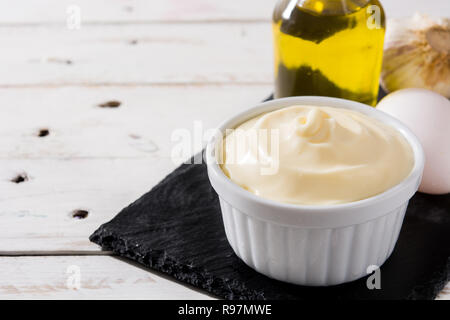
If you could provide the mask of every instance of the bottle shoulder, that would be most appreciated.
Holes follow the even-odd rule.
[[[379,7],[382,18],[384,21],[384,10],[379,0],[279,0],[276,4],[273,13],[273,22],[278,22],[282,20],[287,20],[292,19],[296,12],[299,11],[315,16],[339,16],[350,15],[363,9],[366,9],[370,6],[374,5]]]
[[[306,2],[284,0],[279,1],[274,11],[274,22],[277,27],[282,33],[305,40],[312,41],[318,44],[327,39],[335,34],[345,30],[363,30],[367,24],[368,29],[372,30],[371,25],[376,24],[378,25],[377,29],[385,29],[385,18],[383,9],[378,0],[368,0],[359,4],[365,4],[364,8],[359,6],[357,11],[345,11],[340,14],[328,14],[313,12],[306,10],[303,6]],[[331,2],[335,3],[335,0],[321,1],[325,5]],[[349,0],[340,1],[340,3],[352,2]]]

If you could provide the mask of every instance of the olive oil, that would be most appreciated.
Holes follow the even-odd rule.
[[[273,19],[274,52],[275,62],[275,98],[302,95],[311,95],[330,96],[354,100],[374,106],[377,100],[379,86],[385,30],[385,18],[383,9],[378,0],[285,0],[279,2],[275,9]]]

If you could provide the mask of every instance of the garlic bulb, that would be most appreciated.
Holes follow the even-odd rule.
[[[446,18],[438,20],[434,20],[426,16],[416,14],[413,18],[403,19],[395,19],[388,21],[382,73],[382,85],[385,90],[389,92],[405,88],[425,88],[436,92],[450,99],[450,19]]]

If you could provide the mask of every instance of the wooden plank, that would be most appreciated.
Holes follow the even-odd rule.
[[[75,1],[69,0],[42,0],[38,1],[17,0],[6,3],[8,10],[0,10],[0,25],[17,25],[56,24],[66,24],[70,11],[71,6],[76,5],[81,9],[81,25],[100,24],[125,24],[198,22],[202,23],[217,22],[269,22],[276,2],[272,0],[188,0],[129,0],[125,2],[121,0],[79,0]],[[383,0],[382,3],[389,17],[409,16],[417,12],[440,16],[446,16],[450,10],[450,2],[446,0],[433,0],[432,6],[428,0]]]
[[[171,141],[174,130],[193,130],[200,120],[204,130],[215,127],[226,118],[257,103],[270,94],[272,87],[267,85],[245,87],[221,85],[213,86],[196,86],[120,87],[74,87],[50,88],[0,89],[0,103],[2,110],[0,121],[0,159],[30,159],[34,158],[55,159],[96,158],[169,158],[173,147],[177,143]],[[109,101],[117,101],[122,104],[117,108],[99,107],[99,105]],[[44,137],[39,137],[40,129],[47,129],[50,133]],[[192,154],[202,147],[194,144]]]
[[[269,21],[275,3],[274,0],[229,0],[225,1],[213,0],[132,0],[125,1],[121,0],[74,0],[41,0],[37,1],[15,0],[7,4],[8,10],[0,10],[0,24],[18,24],[65,23],[68,16],[67,9],[74,5],[78,6],[81,10],[82,23],[90,24],[95,23],[141,23],[164,22],[186,22],[195,21],[200,22],[223,21],[231,22],[236,21]]]
[[[147,191],[186,158],[202,149],[202,143],[192,143],[185,157],[173,159],[172,150],[180,142],[173,139],[172,134],[177,130],[194,133],[197,124],[202,124],[204,130],[215,127],[227,117],[256,103],[270,92],[271,86],[238,87],[234,86],[185,86],[187,87],[87,88],[72,87],[49,89],[0,89],[0,101],[3,115],[0,119],[0,253],[7,254],[42,252],[96,252],[100,249],[88,241],[88,236],[101,224],[109,220],[121,209]],[[78,209],[89,210],[87,219],[77,220],[71,217],[72,211]],[[102,108],[97,105],[110,100],[117,100],[123,103],[117,108]],[[11,181],[24,172],[29,179],[21,183],[15,183]],[[49,129],[49,136],[37,137],[40,128]]]
[[[102,256],[36,256],[34,257],[0,257],[0,269],[5,276],[0,277],[0,299],[211,299],[211,297],[202,293],[191,287],[187,287],[159,273],[153,272],[114,257]],[[450,300],[450,283],[436,299],[441,300]],[[80,275],[80,288],[75,290],[77,282],[75,278],[76,274]]]
[[[86,25],[77,30],[69,30],[64,25],[54,26],[4,27],[0,28],[0,35],[3,45],[0,69],[0,87],[24,86],[102,85],[164,84],[205,83],[266,84],[273,83],[272,38],[269,21],[261,23],[206,24],[169,24],[165,23],[129,25]],[[94,12],[101,10],[93,8]]]
[[[56,252],[61,253],[96,252],[100,250],[98,246],[89,242],[88,236],[103,223],[108,221],[123,208],[147,191],[175,167],[170,158],[164,159],[147,158],[149,159],[90,159],[68,160],[0,160],[0,254],[7,255]],[[17,184],[8,180],[15,176],[15,172],[26,172],[30,180]],[[73,218],[74,210],[88,210],[88,216],[83,219]]]
[[[445,17],[449,15],[450,9],[450,2],[447,0],[435,0],[431,1],[427,0],[380,0],[385,10],[386,14],[388,18],[409,17],[416,13],[420,13],[434,16],[439,17]]]
[[[27,86],[99,85],[174,84],[196,83],[269,84],[273,83],[272,39],[270,25],[237,23],[232,25],[220,24],[204,25],[200,24],[174,25],[167,24],[122,26],[87,26],[77,30],[69,30],[64,27],[28,27],[24,28],[8,27],[0,28],[0,36],[2,40],[2,62],[0,66],[0,87]]]
[[[0,269],[5,276],[0,277],[0,299],[211,299],[211,297],[193,289],[180,284],[161,274],[149,271],[113,257],[103,256],[38,256],[34,257],[0,257]],[[80,275],[80,287],[77,288],[77,275]]]

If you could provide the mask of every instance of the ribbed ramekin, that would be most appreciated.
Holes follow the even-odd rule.
[[[206,157],[210,182],[219,196],[226,235],[231,246],[235,252],[247,265],[261,273],[275,279],[300,285],[319,286],[335,285],[355,280],[367,275],[369,267],[382,265],[393,251],[399,235],[409,200],[417,190],[421,180],[424,164],[424,153],[419,141],[405,125],[388,115],[371,107],[355,102],[341,99],[325,97],[293,97],[268,101],[241,113],[223,123],[219,129],[222,134],[228,129],[234,128],[241,123],[262,113],[293,105],[304,105],[327,106],[356,110],[396,128],[412,146],[415,161],[411,173],[399,184],[378,195],[355,202],[333,205],[297,205],[281,203],[259,197],[245,190],[230,180],[222,171],[216,160],[216,150],[219,146],[220,139],[213,139],[207,144]]]

